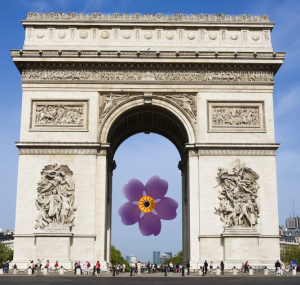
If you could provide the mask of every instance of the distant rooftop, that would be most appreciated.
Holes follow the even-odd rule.
[[[96,21],[123,21],[135,21],[139,22],[144,21],[149,22],[153,21],[154,22],[235,22],[262,23],[260,22],[269,23],[270,21],[268,15],[252,15],[244,14],[240,15],[220,14],[181,14],[183,13],[165,14],[159,13],[155,14],[151,13],[146,14],[135,13],[137,14],[126,14],[116,13],[112,14],[94,13],[91,14],[77,13],[72,12],[68,13],[57,13],[59,12],[41,13],[37,12],[35,13],[31,12],[27,14],[27,20],[49,21],[56,20]]]

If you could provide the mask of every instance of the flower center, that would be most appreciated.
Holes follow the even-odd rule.
[[[155,202],[153,198],[149,196],[145,196],[140,199],[138,204],[139,208],[142,212],[148,213],[153,211],[155,207]]]

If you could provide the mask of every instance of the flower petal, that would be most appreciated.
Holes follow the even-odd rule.
[[[134,205],[130,202],[126,202],[128,203],[125,203],[119,208],[118,213],[121,217],[121,220],[124,225],[132,225],[139,221],[141,212],[138,206]]]
[[[141,232],[143,236],[148,236],[152,235],[156,236],[160,233],[161,229],[161,222],[158,216],[151,213],[147,213],[139,222],[139,227]]]
[[[174,199],[166,197],[165,197],[161,199],[161,201],[157,204],[155,206],[155,210],[157,211],[159,219],[170,220],[175,219],[177,215],[176,210],[178,208],[178,204]]]
[[[123,186],[122,190],[124,195],[128,200],[132,202],[135,201],[139,201],[142,196],[143,198],[143,191],[145,191],[145,187],[142,182],[134,178],[131,178],[128,183]]]
[[[156,176],[151,177],[148,181],[145,187],[146,187],[146,191],[148,196],[152,197],[154,200],[163,198],[167,192],[168,188],[168,183],[166,180],[158,178],[160,177],[156,175]]]

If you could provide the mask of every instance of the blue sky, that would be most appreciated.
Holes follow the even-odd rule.
[[[125,13],[172,13],[176,12],[191,13],[268,14],[276,24],[272,34],[272,42],[275,51],[283,51],[287,52],[285,61],[275,78],[274,105],[275,118],[276,140],[281,146],[277,154],[277,169],[280,224],[283,224],[285,219],[292,211],[292,196],[295,196],[295,212],[300,214],[300,185],[298,179],[300,175],[300,117],[299,113],[300,105],[300,39],[299,35],[300,25],[300,1],[266,0],[196,1],[188,0],[182,1],[170,0],[52,0],[8,0],[1,2],[0,12],[1,26],[0,80],[1,84],[0,125],[1,130],[0,155],[0,227],[14,229],[18,158],[18,152],[14,142],[19,140],[21,109],[21,78],[10,57],[10,49],[22,48],[24,37],[24,32],[21,22],[26,16],[27,12],[52,12],[80,12],[89,13],[93,12],[112,13],[116,12]],[[181,213],[180,172],[176,169],[179,158],[178,152],[172,144],[164,138],[157,135],[147,135],[141,134],[130,138],[123,143],[118,150],[115,157],[118,166],[114,173],[112,243],[122,250],[123,255],[136,254],[139,259],[145,260],[152,259],[152,250],[176,252],[181,249]],[[180,205],[177,219],[167,223],[163,223],[162,232],[158,237],[142,237],[139,233],[137,226],[127,227],[121,225],[117,211],[118,207],[125,201],[121,194],[121,187],[132,177],[136,177],[144,183],[155,173],[169,182],[169,196],[177,200]],[[136,236],[141,237],[139,246],[134,241]],[[174,227],[179,230],[174,232]]]

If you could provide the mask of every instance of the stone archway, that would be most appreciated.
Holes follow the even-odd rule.
[[[102,143],[108,145],[105,152],[107,162],[106,173],[97,174],[107,177],[106,217],[105,240],[105,260],[110,260],[111,229],[112,185],[112,179],[113,171],[116,165],[113,159],[117,149],[125,140],[131,136],[141,132],[150,133],[150,132],[160,134],[172,142],[180,154],[181,160],[178,165],[181,171],[182,181],[182,226],[183,256],[184,260],[189,260],[189,230],[190,218],[189,207],[187,202],[189,193],[189,178],[188,167],[189,159],[188,155],[190,146],[195,141],[193,124],[194,118],[184,111],[184,109],[175,101],[168,99],[169,94],[151,95],[151,103],[145,101],[145,96],[133,95],[130,98],[128,94],[119,95],[111,94],[100,94],[100,96],[120,96],[117,102],[106,112],[105,116],[101,116],[101,111],[105,113],[104,108],[100,108],[100,133],[99,137]],[[176,94],[172,94],[173,98],[180,100],[186,96],[195,96],[195,94]],[[149,99],[149,93],[147,95]]]
[[[20,141],[16,144],[19,150],[18,190],[17,195],[14,262],[21,268],[26,268],[29,259],[59,260],[61,265],[69,269],[76,260],[102,261],[103,270],[110,259],[110,194],[114,152],[123,140],[138,132],[157,132],[172,141],[181,155],[180,167],[182,175],[184,230],[183,245],[184,261],[190,261],[192,268],[198,268],[206,259],[218,263],[223,259],[227,267],[239,266],[245,258],[253,265],[273,265],[279,256],[278,216],[276,170],[276,151],[279,146],[275,141],[273,106],[274,77],[284,60],[284,53],[273,51],[271,40],[272,23],[268,16],[183,14],[167,15],[158,14],[144,15],[100,14],[29,13],[23,24],[26,31],[23,50],[12,50],[11,56],[22,76],[22,112]]]

